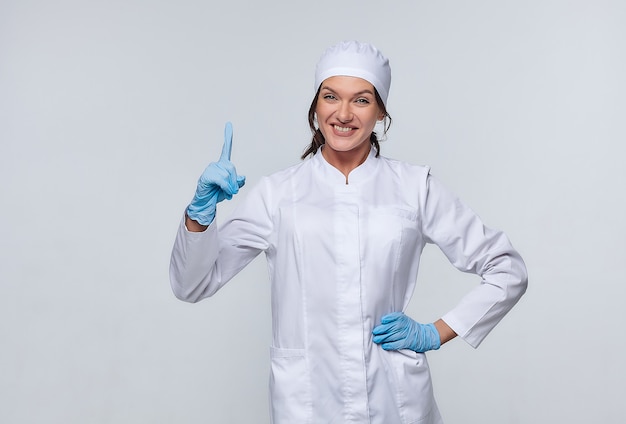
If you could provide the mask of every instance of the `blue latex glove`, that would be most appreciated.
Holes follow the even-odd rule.
[[[235,167],[230,160],[232,148],[232,138],[233,132],[231,123],[227,122],[225,127],[224,142],[220,158],[218,162],[210,163],[199,178],[195,194],[187,209],[187,214],[190,219],[194,220],[203,225],[208,225],[214,220],[216,211],[216,204],[226,199],[230,200],[239,190],[245,183],[245,177],[237,175]]]
[[[373,342],[379,344],[385,350],[409,349],[421,353],[426,351],[439,349],[441,344],[440,335],[433,324],[421,324],[413,320],[404,314],[399,312],[395,312],[383,316],[381,320],[381,324],[373,329]]]

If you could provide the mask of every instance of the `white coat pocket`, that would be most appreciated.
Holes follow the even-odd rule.
[[[426,357],[423,353],[418,353],[408,350],[401,350],[397,351],[390,351],[388,356],[395,380],[396,392],[396,398],[403,424],[430,423],[432,418],[431,412],[435,406],[435,404],[430,373]]]
[[[272,424],[307,423],[311,421],[312,405],[310,382],[305,351],[304,349],[289,349],[270,347],[271,362],[270,385],[270,393]]]
[[[365,218],[363,234],[367,234],[367,242],[362,244],[361,261],[367,265],[367,272],[364,277],[368,295],[364,300],[366,310],[374,315],[393,310],[403,310],[411,297],[415,284],[420,254],[423,248],[423,242],[419,228],[419,218],[416,210],[396,207],[378,207],[369,211]]]

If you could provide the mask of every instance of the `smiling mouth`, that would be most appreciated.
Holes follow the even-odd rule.
[[[337,125],[333,125],[334,129],[339,132],[348,132],[354,129],[355,128],[349,127],[342,127]]]

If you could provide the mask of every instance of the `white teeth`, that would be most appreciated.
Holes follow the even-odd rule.
[[[334,125],[335,130],[342,132],[347,132],[351,130],[353,129],[349,127],[341,127],[337,125]]]

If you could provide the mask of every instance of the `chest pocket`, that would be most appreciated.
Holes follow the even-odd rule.
[[[363,221],[363,234],[367,234],[367,239],[361,246],[364,265],[367,270],[366,276],[368,296],[366,298],[367,308],[372,310],[375,316],[395,310],[401,310],[410,297],[416,278],[419,265],[419,257],[424,246],[423,239],[420,229],[420,222],[417,210],[405,208],[389,207],[372,208]]]
[[[389,259],[396,258],[391,262],[387,262],[389,265],[395,263],[397,267],[403,256],[407,254],[412,257],[411,252],[415,252],[421,241],[421,235],[419,229],[419,222],[417,210],[408,208],[388,207],[378,207],[370,210],[366,217],[363,231],[368,237],[366,247],[370,254],[377,256],[382,255]]]

